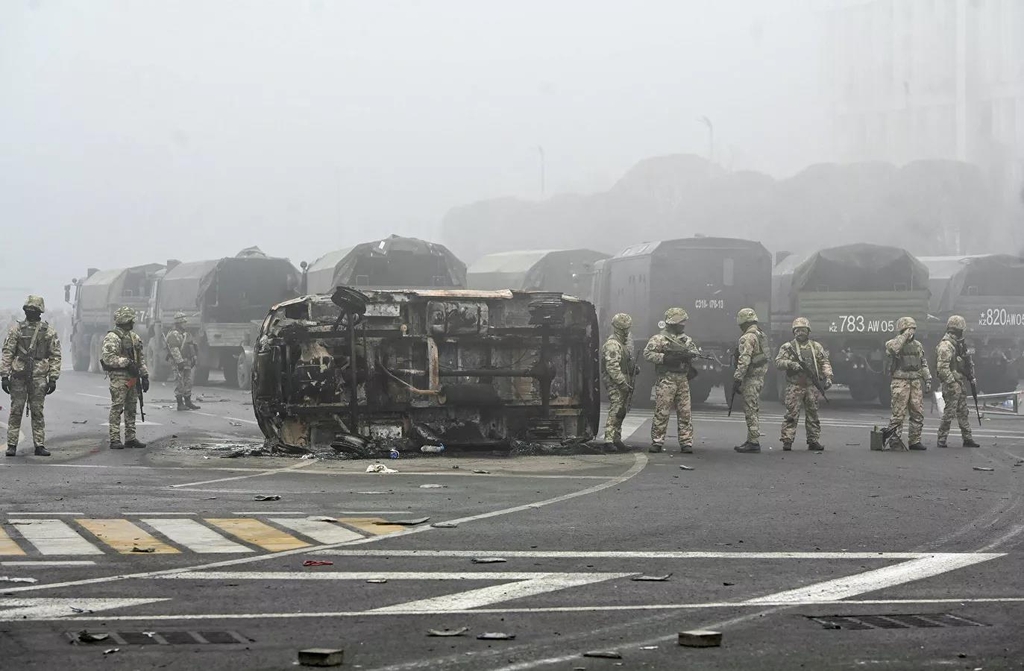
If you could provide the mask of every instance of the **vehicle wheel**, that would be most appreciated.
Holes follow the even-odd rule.
[[[94,334],[90,339],[89,352],[89,358],[88,371],[94,373],[101,373],[102,369],[100,361],[102,346],[102,336],[98,334]]]
[[[71,349],[73,370],[80,372],[88,371],[90,364],[90,353],[88,347],[84,348],[79,347],[72,344]]]
[[[156,381],[166,381],[169,379],[171,370],[165,359],[161,356],[161,352],[155,343],[155,339],[151,338],[147,346],[146,351],[147,363],[151,378]]]
[[[702,382],[698,379],[690,386],[691,402],[693,404],[701,404],[706,402],[710,394],[712,387],[710,383]]]
[[[230,388],[237,388],[239,385],[239,365],[238,360],[240,357],[233,353],[224,353],[221,358],[221,367],[224,377],[226,386]]]
[[[1003,393],[1016,390],[1017,384],[1017,380],[1010,370],[1006,369],[999,370],[990,370],[978,375],[978,385],[982,393]]]
[[[862,402],[869,402],[875,399],[878,394],[878,390],[862,382],[855,384],[850,384],[849,389],[851,396],[855,401]],[[886,389],[888,392],[888,385],[886,385]]]
[[[193,380],[194,384],[203,385],[208,385],[210,370],[207,366],[199,366],[194,369],[194,376]]]
[[[889,383],[885,381],[878,384],[877,390],[878,402],[881,407],[886,408],[891,408],[891,388]]]
[[[247,351],[244,347],[242,352],[237,359],[237,385],[239,389],[246,390],[250,390],[252,386],[252,357],[251,350]]]

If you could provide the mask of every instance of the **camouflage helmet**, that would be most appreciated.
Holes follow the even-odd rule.
[[[174,316],[173,320],[175,324],[185,324],[188,320],[187,315],[183,312],[177,312]]]
[[[896,328],[897,332],[901,333],[906,330],[911,328],[915,329],[917,328],[916,321],[911,317],[901,317],[897,322]]]
[[[956,329],[956,330],[965,331],[967,326],[966,321],[961,315],[952,315],[948,320],[946,326],[947,330]]]
[[[612,325],[615,330],[626,331],[630,329],[632,324],[632,319],[630,315],[625,313],[617,313],[612,320]]]
[[[128,306],[121,306],[116,312],[114,318],[115,324],[122,324],[131,323],[136,320],[136,314],[135,310]]]
[[[792,326],[792,330],[794,331],[799,328],[803,328],[810,331],[810,326],[809,322],[806,318],[802,317],[798,317],[793,321]]]
[[[742,326],[744,324],[751,323],[755,323],[759,321],[755,311],[751,308],[742,308],[737,315],[737,324]]]
[[[684,323],[688,320],[688,314],[683,308],[673,307],[665,311],[664,318],[664,322],[670,325]]]
[[[29,295],[26,300],[23,306],[23,309],[36,309],[41,313],[45,311],[44,299],[40,296],[36,295]]]

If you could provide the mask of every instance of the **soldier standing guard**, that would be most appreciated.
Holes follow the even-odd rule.
[[[609,407],[604,436],[605,449],[613,448],[626,452],[629,448],[621,441],[622,422],[625,418],[632,393],[635,373],[632,353],[628,343],[632,319],[629,314],[619,313],[612,318],[613,333],[607,339],[602,348],[602,373],[609,400]]]
[[[187,317],[183,312],[177,312],[174,317],[174,328],[166,335],[165,340],[169,355],[175,366],[176,374],[175,394],[178,411],[191,410],[197,410],[201,407],[194,404],[191,399],[193,387],[193,371],[196,364],[198,353],[196,343],[190,334],[186,331]]]
[[[915,339],[916,329],[916,321],[910,317],[902,317],[897,322],[898,336],[886,342],[885,349],[890,361],[891,381],[891,420],[886,432],[891,434],[889,445],[891,449],[901,449],[902,444],[900,438],[904,420],[909,411],[909,450],[923,450],[927,449],[921,442],[924,418],[923,396],[930,388],[931,376],[923,346]]]
[[[781,434],[783,450],[790,451],[795,438],[801,406],[805,415],[805,428],[808,450],[815,451],[825,450],[820,441],[821,427],[818,412],[818,403],[815,386],[810,376],[814,375],[826,390],[831,387],[833,373],[827,352],[821,344],[809,339],[810,325],[807,319],[799,316],[792,324],[794,340],[781,346],[775,362],[777,368],[786,374],[787,382],[783,400],[786,408]]]
[[[107,333],[102,342],[101,362],[108,375],[111,400],[109,419],[110,449],[139,448],[147,446],[136,438],[136,412],[138,401],[136,381],[140,379],[143,393],[149,391],[149,374],[146,365],[142,340],[134,331],[135,311],[126,305],[115,312],[115,329]],[[121,442],[121,419],[123,413],[125,442]]]
[[[655,388],[655,409],[652,427],[650,452],[662,452],[670,413],[673,407],[676,411],[679,445],[682,453],[691,453],[693,449],[693,432],[691,418],[691,404],[689,380],[698,374],[692,365],[693,358],[700,356],[700,351],[693,339],[683,333],[689,316],[683,308],[670,308],[665,312],[664,321],[659,324],[661,332],[651,337],[644,350],[644,358],[655,365],[657,380]]]
[[[54,393],[60,373],[62,359],[58,333],[47,322],[40,320],[45,308],[42,296],[29,295],[23,306],[26,319],[12,326],[3,345],[0,363],[0,387],[12,397],[8,427],[6,457],[16,456],[23,413],[27,404],[31,415],[32,435],[36,456],[51,456],[50,452],[45,448],[45,429],[44,406],[45,396]]]
[[[964,333],[966,329],[966,321],[962,316],[954,315],[947,320],[946,333],[936,348],[937,358],[937,374],[942,386],[942,393],[945,406],[938,430],[937,447],[946,449],[947,441],[953,418],[956,418],[962,437],[964,447],[980,447],[973,439],[967,402],[967,392],[964,385],[970,383],[977,384],[974,378],[974,373],[964,355],[966,348]]]
[[[737,315],[737,322],[742,332],[737,347],[737,360],[733,383],[733,393],[741,396],[744,403],[744,412],[747,429],[747,437],[744,443],[734,448],[738,453],[760,453],[759,436],[759,401],[769,361],[770,350],[767,336],[760,330],[756,313],[752,308],[742,308]]]

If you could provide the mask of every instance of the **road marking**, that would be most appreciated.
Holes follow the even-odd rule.
[[[0,526],[0,555],[25,555],[25,553],[15,541]]]
[[[194,512],[121,512],[122,515],[135,517],[142,516],[192,516],[198,514]]]
[[[910,560],[931,557],[979,556],[988,559],[1000,557],[1005,553],[969,553],[905,552],[735,552],[705,551],[520,551],[494,550],[415,550],[329,549],[324,548],[311,554],[334,554],[339,556],[452,557],[457,558],[491,556],[498,556],[507,558],[614,559],[830,559],[849,559]]]
[[[93,566],[97,562],[90,560],[70,560],[66,561],[54,560],[27,560],[25,561],[4,561],[0,562],[0,566],[23,567],[62,567],[85,566]]]
[[[865,593],[879,590],[931,577],[986,561],[1002,555],[996,554],[966,553],[964,554],[945,554],[923,557],[902,563],[832,580],[749,600],[744,603],[755,605],[782,604],[792,602],[803,604],[819,601],[837,601]]]
[[[402,532],[406,527],[402,525],[382,524],[386,521],[381,518],[346,518],[342,520],[346,525],[352,526],[370,535],[383,535]]]
[[[254,425],[258,425],[257,421],[250,419],[231,417],[224,416],[203,412],[192,411],[192,414],[230,421],[237,421]]]
[[[259,516],[266,515],[268,511],[266,509],[261,511],[250,511],[232,512],[233,515],[255,515]],[[306,515],[306,511],[280,511],[274,510],[273,515]]]
[[[78,519],[77,523],[93,534],[102,542],[122,554],[131,554],[136,547],[147,550],[145,554],[178,554],[179,550],[161,541],[134,524],[125,519]]]
[[[76,392],[76,394],[80,396],[100,399],[108,401],[110,400],[109,394],[105,396],[102,395],[92,394],[81,392]]]
[[[335,523],[301,518],[269,518],[274,523],[296,531],[321,543],[335,544],[363,538],[362,535],[350,530]]]
[[[307,549],[300,549],[265,555],[212,562],[185,567],[125,574],[8,588],[3,591],[8,594],[32,591],[50,590],[83,585],[104,584],[129,580],[153,578],[171,574],[202,569],[211,569],[245,565],[272,559],[277,560],[285,557],[308,554]],[[648,464],[648,457],[642,453],[635,453],[633,465],[617,477],[584,489],[550,498],[470,516],[449,520],[458,523],[467,523],[541,508],[597,493],[609,488],[619,486],[639,474]],[[388,536],[378,536],[345,543],[337,543],[336,547],[376,542],[383,538],[392,538],[417,534],[433,530],[432,526],[424,526],[410,529]]]
[[[430,572],[372,571],[350,572],[323,571],[313,572],[278,571],[196,571],[160,576],[159,579],[183,580],[222,580],[226,581],[241,580],[313,581],[317,580],[340,581],[363,581],[371,579],[403,580],[452,581],[478,580],[485,581],[529,581],[557,575],[594,575],[607,576],[609,580],[614,577],[628,577],[636,573],[559,574],[548,572]]]
[[[203,481],[171,485],[172,489],[187,487],[195,487],[208,484],[268,476],[278,474],[310,467],[315,464],[315,460],[308,460],[299,462],[283,468],[268,470],[262,470],[257,473],[216,479]]]
[[[59,520],[36,519],[32,520],[9,520],[10,524],[16,526],[20,534],[43,555],[80,555],[103,554],[103,551],[81,536],[65,522]]]
[[[177,544],[187,547],[191,551],[199,553],[248,553],[254,550],[226,538],[209,528],[193,520],[185,519],[146,518],[142,521]]]
[[[248,543],[255,545],[272,552],[277,552],[311,546],[309,544],[264,523],[253,519],[229,518],[205,518],[206,522],[219,528]]]
[[[0,621],[39,620],[65,619],[83,611],[93,613],[160,602],[170,600],[166,598],[39,598],[15,599],[0,598]]]
[[[162,426],[162,424],[147,420],[148,421],[137,421],[136,426],[144,427],[153,426]],[[109,427],[110,425],[109,421],[97,425],[100,426]]]
[[[11,516],[19,517],[34,516],[81,516],[85,514],[81,512],[23,512],[14,511],[7,513]]]

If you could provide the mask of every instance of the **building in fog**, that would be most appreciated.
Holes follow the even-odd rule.
[[[836,161],[886,160],[900,165],[916,159],[957,159],[975,163],[987,173],[996,189],[1016,199],[1024,182],[1024,0],[827,0],[828,66],[832,102],[831,119]]]

